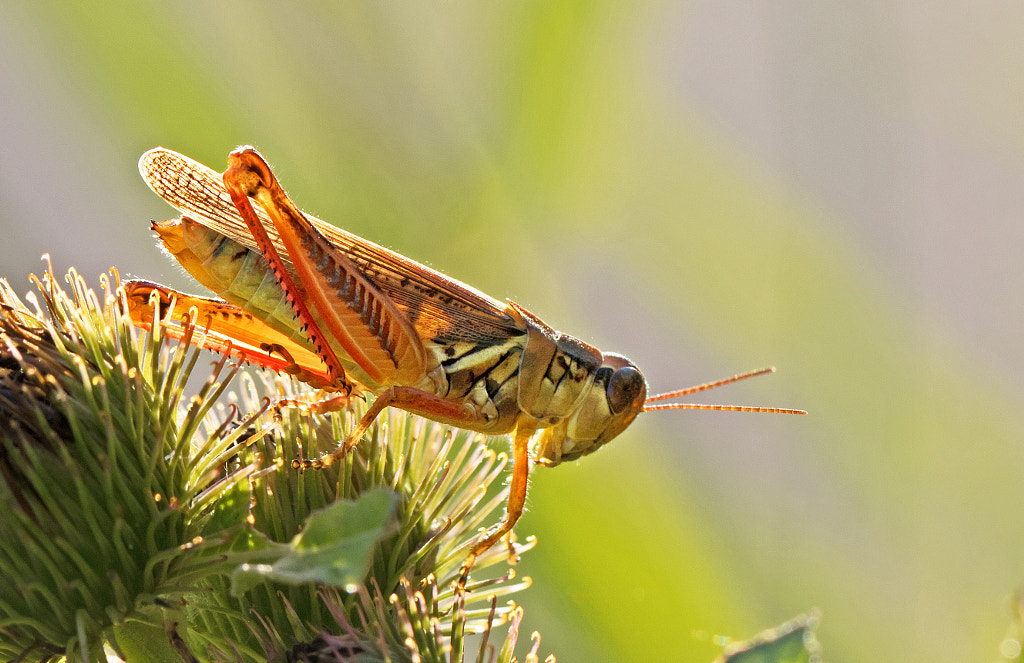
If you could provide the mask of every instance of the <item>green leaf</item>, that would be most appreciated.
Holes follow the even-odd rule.
[[[203,529],[206,536],[245,524],[250,508],[251,494],[248,486],[244,481],[238,483],[222,495],[217,498],[211,518],[204,524]]]
[[[309,582],[337,586],[351,592],[362,582],[368,569],[374,548],[381,539],[391,534],[394,528],[393,514],[398,501],[393,492],[379,488],[364,493],[357,501],[341,500],[308,516],[302,531],[286,546],[282,546],[280,558],[270,563],[241,565],[232,575],[232,594],[238,596],[262,582],[273,581],[296,584]]]
[[[115,624],[111,633],[125,659],[129,661],[146,661],[152,663],[182,663],[183,659],[181,653],[174,648],[169,634],[165,629],[151,624],[133,620]]]
[[[820,648],[813,634],[817,623],[817,614],[809,614],[800,616],[778,627],[764,631],[750,640],[729,644],[715,663],[808,663],[821,660]]]

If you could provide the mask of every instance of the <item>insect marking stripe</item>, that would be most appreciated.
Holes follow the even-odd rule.
[[[467,387],[464,393],[458,395],[459,398],[466,398],[477,384],[483,384],[490,398],[495,394],[486,389],[487,383],[487,379],[493,371],[502,366],[512,356],[516,349],[512,348],[505,352],[492,364],[479,374],[469,371],[469,380],[467,380]],[[518,366],[517,364],[511,374],[513,375],[518,372]]]
[[[510,357],[522,351],[521,347],[513,342],[495,346],[475,346],[463,354],[454,362],[443,366],[448,378],[447,398],[461,398],[470,393],[475,385],[488,378],[494,370],[508,361]],[[518,361],[514,361],[510,369],[510,375],[517,375],[519,368]]]
[[[557,393],[564,381],[566,376],[569,375],[569,367],[566,363],[564,357],[556,355],[559,361],[559,363],[563,369],[562,374],[558,377],[557,382],[554,382],[554,393],[558,394]],[[546,376],[547,380],[551,377]]]
[[[493,400],[501,391],[505,386],[518,377],[519,369],[518,371],[518,364],[506,377],[499,382],[496,382],[493,386],[485,384],[485,388],[489,397]]]
[[[504,364],[513,354],[517,348],[510,348],[509,350],[502,354],[494,364],[488,367],[480,374],[476,378],[475,382],[486,381],[493,371]]]
[[[477,344],[459,356],[446,360],[442,364],[443,368],[449,375],[469,369],[477,368],[493,363],[499,357],[511,349],[522,348],[513,340],[499,345]]]
[[[478,343],[461,354],[447,358],[441,362],[442,367],[447,371],[452,371],[459,370],[456,366],[457,363],[475,353],[490,348],[494,348],[493,344]]]
[[[243,247],[226,236],[220,236],[220,240],[212,250],[204,262],[206,266],[210,267],[220,260],[225,260],[230,264],[235,264],[247,258],[249,254],[249,250]]]

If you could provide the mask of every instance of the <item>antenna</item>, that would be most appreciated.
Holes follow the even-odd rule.
[[[644,401],[643,411],[679,409],[727,411],[792,414],[806,415],[806,411],[798,409],[750,406],[694,404],[688,403],[652,404],[660,401],[704,391],[735,382],[765,374],[774,372],[776,367],[768,367],[743,373],[730,377],[696,386],[651,396]]]

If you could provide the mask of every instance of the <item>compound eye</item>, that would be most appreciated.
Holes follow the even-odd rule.
[[[608,381],[606,391],[607,401],[612,413],[618,414],[630,407],[646,388],[645,381],[639,370],[629,365],[616,370]]]

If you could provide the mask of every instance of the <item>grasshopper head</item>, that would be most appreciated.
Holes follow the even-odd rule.
[[[582,398],[574,412],[556,425],[543,429],[538,442],[537,462],[547,466],[554,466],[566,460],[573,460],[590,453],[615,437],[626,428],[643,408],[647,390],[646,382],[637,367],[626,358],[614,353],[603,353],[603,363],[596,372],[593,382]]]

